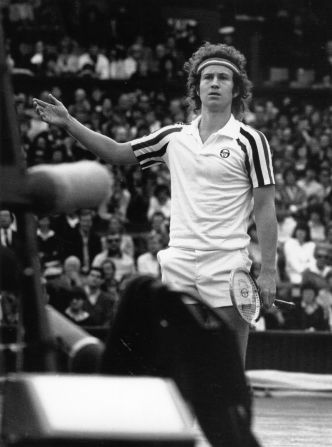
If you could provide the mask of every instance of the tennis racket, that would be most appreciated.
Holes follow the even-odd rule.
[[[262,302],[260,296],[258,287],[252,275],[246,270],[241,268],[238,268],[231,271],[229,284],[231,300],[236,310],[243,319],[250,324],[258,321],[261,314]],[[278,307],[283,307],[286,309],[291,309],[295,307],[295,303],[276,299],[273,304]]]

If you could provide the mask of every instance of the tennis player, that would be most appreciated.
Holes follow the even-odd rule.
[[[189,124],[176,124],[167,126],[147,136],[125,143],[120,143],[87,128],[70,115],[64,105],[50,94],[50,104],[34,98],[34,105],[42,120],[63,128],[90,151],[108,163],[121,165],[139,163],[143,169],[159,163],[167,163],[171,177],[171,214],[169,247],[158,254],[163,280],[172,287],[195,294],[215,308],[237,332],[243,362],[245,357],[249,328],[232,307],[228,283],[231,269],[241,266],[249,270],[251,265],[247,249],[249,238],[247,231],[250,215],[253,210],[262,257],[262,267],[257,281],[265,308],[271,307],[275,298],[276,288],[276,258],[277,226],[274,199],[275,189],[271,155],[268,142],[263,134],[242,122],[251,94],[252,85],[247,76],[245,57],[232,46],[206,43],[199,48],[186,63],[188,97],[198,117]]]

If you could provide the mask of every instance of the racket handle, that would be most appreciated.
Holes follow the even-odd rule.
[[[276,299],[275,298],[274,303],[275,305],[279,307],[293,308],[295,307],[295,303],[293,302],[287,301]]]

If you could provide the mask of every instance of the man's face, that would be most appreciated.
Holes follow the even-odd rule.
[[[202,109],[206,108],[212,111],[223,111],[231,108],[233,97],[233,93],[234,83],[232,70],[226,67],[218,65],[209,65],[202,70],[199,87],[199,94],[202,104]]]
[[[91,270],[88,276],[88,282],[89,286],[98,288],[101,286],[103,279],[102,281],[102,276],[100,272],[96,270]]]
[[[327,265],[328,259],[328,253],[324,251],[318,251],[315,256],[316,257],[317,267],[322,269]]]
[[[109,235],[107,238],[107,248],[110,255],[119,253],[120,249],[120,244],[121,240],[120,235],[113,234],[115,235]]]
[[[80,218],[80,226],[82,230],[87,232],[91,229],[92,225],[92,216],[90,215],[82,215]]]
[[[9,228],[11,224],[11,216],[9,211],[7,210],[1,210],[0,213],[0,227],[3,228]]]

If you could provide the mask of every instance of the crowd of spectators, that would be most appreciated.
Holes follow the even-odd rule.
[[[171,199],[169,174],[165,165],[159,165],[143,173],[138,166],[116,167],[107,165],[112,182],[111,198],[97,209],[81,209],[67,215],[36,215],[36,232],[42,275],[45,281],[49,303],[80,325],[110,325],[125,281],[137,273],[150,274],[159,278],[160,272],[156,255],[159,250],[167,246]],[[305,98],[299,101],[288,95],[275,99],[272,90],[269,99],[255,97],[244,121],[265,133],[271,145],[276,181],[276,204],[279,230],[278,253],[278,297],[296,302],[295,312],[286,312],[276,307],[264,315],[256,329],[274,328],[283,329],[332,330],[332,108],[323,104],[319,105]],[[183,61],[199,43],[196,22],[188,20],[181,28],[173,26],[172,31],[156,42],[147,44],[144,35],[138,34],[129,41],[115,34],[115,44],[110,47],[101,38],[79,41],[68,34],[55,44],[38,39],[15,46],[11,40],[7,39],[7,56],[13,73],[23,71],[29,75],[48,79],[49,88],[34,94],[47,101],[49,92],[64,102],[73,116],[92,129],[123,142],[149,133],[174,122],[190,122],[195,116],[189,110],[184,96],[169,96],[166,88],[157,90],[138,88],[112,95],[105,84],[99,81],[117,79],[127,80],[146,79],[181,80]],[[57,127],[47,125],[38,118],[32,106],[32,93],[23,90],[16,90],[15,101],[24,161],[27,168],[42,163],[54,164],[95,158],[76,141]],[[15,250],[16,232],[15,214],[4,208],[0,213],[0,244]],[[1,322],[10,323],[17,321],[17,303],[9,291],[1,294]],[[57,81],[62,77],[96,79],[89,90],[80,86],[68,95]],[[254,221],[248,229],[251,239],[249,250],[253,262],[252,271],[256,276],[260,268],[260,258]],[[325,75],[320,70],[320,81],[332,71],[331,54],[327,53]],[[19,14],[10,18],[29,24],[34,22],[18,8]],[[21,2],[13,4],[34,4],[40,6],[43,2]],[[231,44],[232,31],[223,37]],[[328,38],[326,47],[330,53],[332,47]],[[324,85],[330,87],[327,77]],[[286,19],[283,13],[277,17]]]
[[[24,73],[29,76],[66,77],[79,77],[105,80],[154,79],[177,81],[183,77],[183,63],[206,37],[201,35],[201,29],[197,18],[180,18],[163,16],[160,9],[154,7],[152,0],[143,3],[134,1],[110,2],[73,2],[29,0],[4,0],[0,6],[5,30],[8,63],[13,73]],[[328,1],[323,7],[313,4],[309,7],[304,1],[293,5],[283,1],[266,6],[263,1],[256,0],[247,6],[239,1],[236,7],[229,1],[217,3],[215,13],[219,20],[218,40],[239,47],[248,58],[251,77],[256,77],[255,82],[283,84],[296,88],[308,87],[332,89],[332,36],[330,30],[332,11]],[[260,60],[255,69],[252,65],[252,59]],[[252,50],[254,40],[258,42],[256,50]]]
[[[261,320],[265,328],[273,328],[331,330],[332,318],[331,274],[332,270],[332,110],[328,107],[320,107],[304,101],[301,105],[287,96],[278,101],[255,98],[244,120],[266,134],[272,150],[276,181],[276,203],[279,231],[278,254],[278,297],[297,302],[296,312],[288,312],[275,308]],[[167,246],[171,200],[169,175],[166,167],[161,164],[143,173],[138,166],[107,166],[113,184],[111,198],[94,210],[79,210],[71,215],[49,216],[36,216],[38,246],[43,274],[49,284],[49,300],[61,311],[73,312],[65,291],[72,286],[82,288],[94,298],[97,291],[87,292],[97,284],[115,305],[119,298],[122,283],[136,273],[160,275],[156,254],[161,249]],[[185,97],[175,97],[169,100],[161,93],[137,91],[121,94],[116,102],[97,86],[90,95],[80,87],[74,92],[72,101],[66,104],[74,116],[98,132],[102,132],[119,141],[127,141],[155,130],[166,124],[178,121],[189,122],[194,114],[187,108]],[[46,125],[36,116],[31,104],[32,98],[22,92],[16,95],[17,113],[24,157],[27,167],[42,163],[73,162],[93,156],[78,145],[74,139],[55,127]],[[249,248],[253,263],[253,274],[259,273],[260,259],[254,222],[250,224],[249,232],[251,239]],[[14,230],[15,220],[10,212],[2,209],[0,227]],[[74,299],[74,308],[88,309],[82,300]],[[59,87],[52,87],[51,91],[66,102]],[[1,243],[6,246],[5,231],[1,230]],[[43,91],[39,96],[47,98],[47,92]],[[101,315],[111,315],[104,310]],[[91,324],[94,320],[90,318],[86,320]]]

